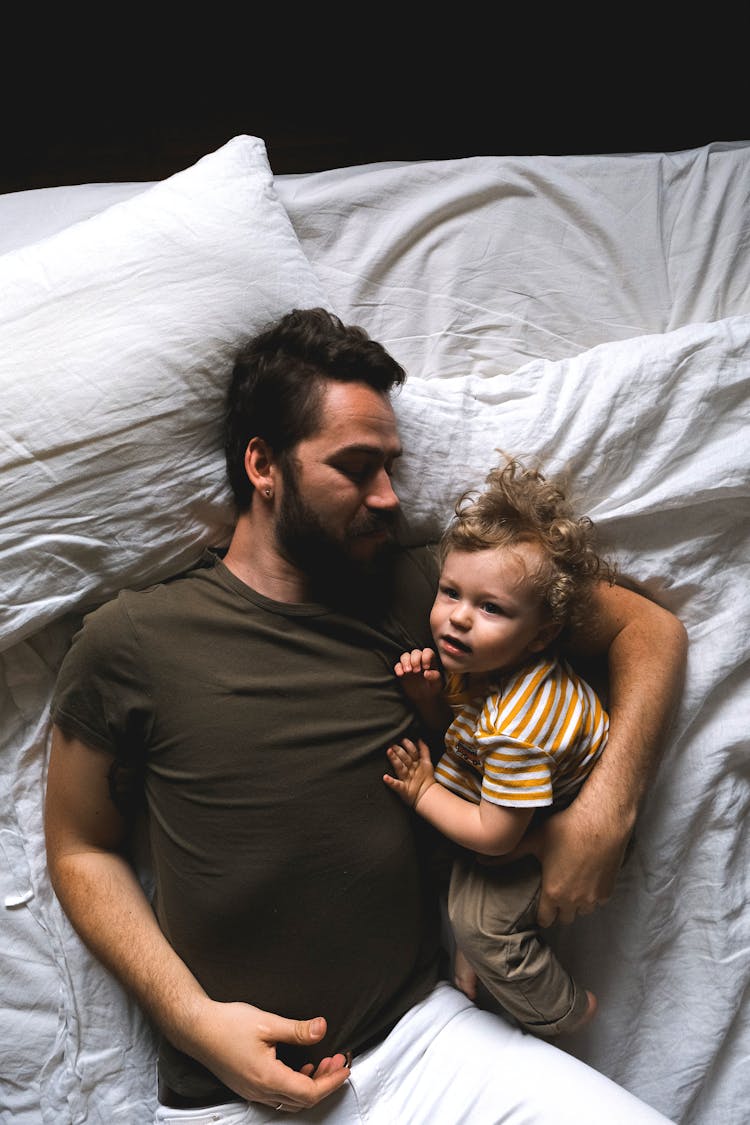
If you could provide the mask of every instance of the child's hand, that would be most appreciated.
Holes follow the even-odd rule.
[[[383,780],[409,806],[414,808],[430,787],[435,784],[434,771],[427,744],[421,738],[416,745],[411,740],[404,738],[403,745],[397,744],[390,747],[387,751],[387,756],[396,776],[385,774]]]
[[[402,653],[401,657],[394,666],[394,673],[398,677],[407,696],[415,703],[435,698],[442,690],[442,676],[436,665],[436,655],[432,649],[424,648]]]

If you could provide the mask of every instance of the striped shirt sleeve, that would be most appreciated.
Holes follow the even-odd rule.
[[[549,806],[571,800],[605,747],[609,720],[595,692],[564,663],[545,659],[514,674],[486,698],[460,709],[446,736],[446,752],[436,771],[439,782],[468,799],[526,808]]]

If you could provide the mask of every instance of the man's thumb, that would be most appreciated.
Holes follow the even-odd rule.
[[[326,1020],[322,1017],[316,1017],[309,1020],[298,1020],[294,1021],[294,1037],[293,1042],[297,1042],[301,1045],[316,1043],[322,1039],[326,1033],[327,1027]]]

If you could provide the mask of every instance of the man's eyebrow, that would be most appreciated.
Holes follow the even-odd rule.
[[[383,449],[379,444],[361,443],[353,443],[351,444],[342,446],[335,450],[332,455],[334,457],[350,454],[359,454],[371,455],[380,458],[383,454]],[[388,456],[387,460],[394,460],[403,455],[403,449],[400,447]]]

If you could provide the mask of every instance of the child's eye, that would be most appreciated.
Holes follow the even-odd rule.
[[[489,614],[494,615],[501,615],[503,612],[502,608],[495,603],[489,602],[485,602],[482,606],[483,611]]]
[[[445,585],[440,585],[440,591],[444,596],[455,600],[458,596],[456,589]]]

